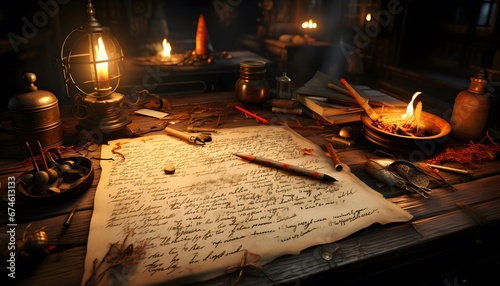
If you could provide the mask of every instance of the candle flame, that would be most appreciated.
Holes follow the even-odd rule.
[[[371,21],[372,16],[371,13],[367,13],[367,14],[365,18],[367,22]]]
[[[309,20],[302,23],[302,28],[303,28],[307,29],[305,28],[313,29],[317,28],[317,23],[313,22],[312,18],[311,20],[310,18]]]
[[[407,106],[406,113],[400,117],[403,119],[411,118],[413,115],[413,106],[414,100],[415,100],[417,96],[421,94],[421,92],[416,92],[413,96],[411,101],[410,102]]]
[[[166,38],[164,38],[162,43],[163,49],[161,52],[161,56],[164,58],[169,58],[171,55],[171,46],[168,42]]]
[[[98,40],[98,45],[95,46],[97,56],[96,60],[97,62],[96,64],[97,80],[99,83],[99,88],[104,89],[102,88],[106,88],[109,86],[108,79],[109,81],[108,64],[108,56],[105,49],[104,43],[101,37],[99,37]]]

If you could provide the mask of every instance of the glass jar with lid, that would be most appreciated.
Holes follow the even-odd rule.
[[[269,97],[269,84],[266,78],[266,62],[257,60],[245,60],[240,63],[240,75],[235,85],[235,94],[237,99],[244,104],[255,105],[263,104]]]

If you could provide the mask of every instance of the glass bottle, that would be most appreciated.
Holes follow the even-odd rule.
[[[460,92],[456,97],[450,121],[450,124],[452,128],[451,135],[458,139],[469,141],[478,141],[484,137],[488,121],[491,104],[490,94],[486,92],[486,86],[488,82],[486,71],[482,70],[470,78],[471,83],[469,88]]]
[[[280,99],[290,99],[292,98],[291,89],[291,78],[288,77],[286,72],[283,72],[282,76],[278,77],[276,77],[277,88],[276,89],[276,97]]]
[[[269,98],[269,85],[265,76],[267,71],[265,62],[256,60],[248,60],[240,62],[240,75],[235,85],[235,94],[237,99],[244,104],[257,105],[264,103]]]

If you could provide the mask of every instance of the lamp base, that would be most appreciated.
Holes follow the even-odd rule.
[[[131,122],[130,117],[119,110],[119,106],[123,100],[123,95],[119,93],[114,92],[105,97],[101,97],[90,95],[87,96],[83,99],[84,103],[90,106],[90,113],[88,117],[80,121],[79,125],[84,129],[91,130],[99,130],[103,133],[110,133],[122,130],[126,126]]]

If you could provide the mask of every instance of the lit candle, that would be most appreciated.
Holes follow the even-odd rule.
[[[171,65],[175,65],[179,63],[182,59],[178,54],[172,54],[172,49],[171,45],[167,40],[165,37],[162,42],[162,45],[163,49],[157,53],[157,59],[162,63],[160,64]]]
[[[98,40],[98,44],[96,47],[97,60],[96,67],[98,87],[99,90],[108,89],[109,87],[109,81],[108,62],[108,58],[104,45],[103,41],[101,37],[100,36]]]
[[[302,28],[307,29],[313,29],[317,28],[317,23],[313,22],[312,18],[311,20],[310,18],[309,21],[306,21],[302,23]]]
[[[161,55],[162,59],[166,59],[171,57],[171,47],[170,42],[169,44],[166,38],[165,38],[162,43],[163,49],[161,52]]]

